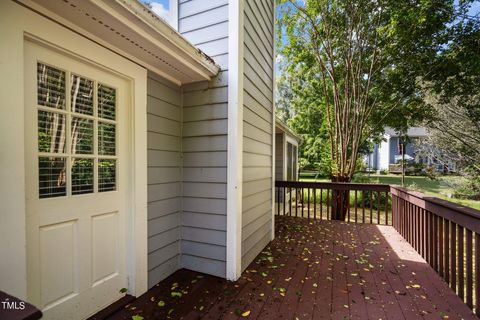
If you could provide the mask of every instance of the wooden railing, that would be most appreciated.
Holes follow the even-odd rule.
[[[303,182],[295,181],[276,181],[276,188],[275,195],[277,204],[275,209],[277,215],[288,215],[292,216],[326,220],[332,219],[333,210],[340,210],[345,212],[346,220],[358,223],[368,223],[392,225],[392,218],[390,196],[390,186],[378,184],[332,183]],[[340,204],[338,209],[335,208],[334,197],[336,191],[343,191],[343,196],[346,200]]]
[[[332,210],[344,210],[345,220],[354,223],[368,223],[392,225],[449,285],[452,290],[480,317],[480,211],[469,208],[393,185],[341,183],[323,183],[288,181],[275,181],[276,214],[316,219],[331,220],[333,215]],[[344,190],[345,207],[335,208],[332,204],[334,194]]]
[[[454,292],[480,317],[480,212],[476,210],[436,198],[431,197],[396,186],[391,186],[393,210],[393,226],[449,285]]]

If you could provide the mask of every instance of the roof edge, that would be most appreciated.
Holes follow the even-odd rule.
[[[176,47],[176,48],[184,53],[191,58],[197,61],[212,78],[220,72],[220,66],[216,64],[213,58],[212,58],[189,42],[186,38],[166,22],[165,20],[154,13],[145,5],[138,0],[114,0],[119,4],[133,14],[157,33]]]
[[[279,128],[285,132],[287,132],[295,138],[300,143],[304,140],[297,134],[284,122],[276,116],[275,117],[275,123]]]

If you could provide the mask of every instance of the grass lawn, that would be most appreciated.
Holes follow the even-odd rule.
[[[451,198],[454,188],[453,186],[460,181],[461,177],[449,176],[441,177],[437,180],[432,180],[427,177],[421,176],[407,176],[405,179],[405,187],[433,196],[480,210],[480,201],[466,200]],[[370,176],[366,175],[362,176],[362,182],[369,183],[392,184],[401,185],[401,175],[385,175],[371,174]],[[327,179],[315,179],[315,176],[303,175],[300,178],[301,181],[310,181],[325,182],[330,181]],[[364,178],[367,181],[363,181]]]

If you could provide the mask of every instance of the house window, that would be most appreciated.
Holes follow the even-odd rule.
[[[292,181],[294,177],[293,174],[293,157],[292,159],[293,146],[291,143],[287,143],[287,154],[286,158],[287,164],[287,181]]]
[[[38,160],[39,198],[47,198],[110,191],[116,190],[117,172],[117,146],[116,89],[92,79],[85,78],[81,75],[47,65],[42,63],[37,63]]]
[[[287,181],[295,181],[298,179],[297,166],[297,146],[296,146],[291,143],[287,142],[287,153],[286,157],[287,167]]]
[[[292,169],[293,173],[292,171],[293,180],[298,180],[298,176],[297,167],[298,169],[297,161],[297,157],[298,153],[297,150],[297,146],[293,146],[292,153],[292,158],[293,166],[292,164],[293,170]]]

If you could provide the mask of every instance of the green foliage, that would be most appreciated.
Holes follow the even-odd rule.
[[[408,1],[382,0],[378,1],[362,0],[358,1],[338,0],[280,0],[278,10],[278,51],[282,58],[280,66],[282,76],[279,81],[281,89],[279,95],[282,117],[290,117],[289,124],[305,139],[299,154],[311,166],[317,167],[344,181],[349,181],[357,168],[358,155],[369,149],[369,139],[377,139],[386,125],[401,131],[424,120],[432,115],[422,98],[421,81],[434,70],[438,54],[446,49],[452,26],[457,19],[454,0],[418,0]]]
[[[479,200],[480,200],[480,177],[472,177],[472,178],[465,180],[461,185],[456,188],[453,197],[460,199]]]

